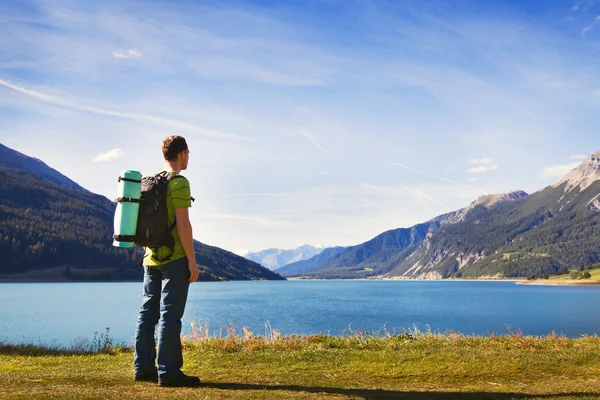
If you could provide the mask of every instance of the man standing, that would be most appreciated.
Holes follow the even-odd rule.
[[[135,343],[134,380],[158,382],[159,386],[198,386],[200,382],[198,377],[185,375],[181,370],[183,363],[181,340],[181,322],[187,299],[189,284],[197,280],[200,272],[194,254],[192,229],[188,212],[191,205],[190,185],[187,179],[177,175],[187,168],[190,154],[185,138],[178,136],[170,136],[163,141],[162,149],[165,162],[165,168],[162,173],[171,174],[167,190],[167,209],[169,226],[175,226],[171,233],[175,243],[173,251],[165,246],[155,250],[147,248],[144,260],[144,287],[143,302],[138,316]],[[155,329],[158,323],[158,357],[156,350]],[[158,369],[155,364],[157,357]]]

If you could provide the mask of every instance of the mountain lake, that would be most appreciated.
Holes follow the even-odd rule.
[[[289,281],[254,281],[195,283],[191,286],[183,322],[184,335],[191,332],[190,319],[208,324],[210,335],[225,335],[228,323],[232,323],[238,334],[247,326],[256,334],[265,335],[270,327],[284,334],[347,334],[356,330],[391,334],[414,330],[438,332],[458,332],[468,335],[506,334],[519,331],[526,335],[546,335],[553,332],[571,337],[600,334],[600,287],[575,287],[519,285],[509,281],[464,281],[293,280]],[[133,337],[142,296],[142,282],[119,282],[115,283],[0,283],[0,301],[5,305],[0,311],[0,343],[27,343],[66,346],[91,340],[109,329],[109,336],[116,341],[129,344]]]

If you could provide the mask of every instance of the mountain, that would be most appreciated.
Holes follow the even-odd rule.
[[[300,264],[293,264],[276,271],[284,276],[308,275],[312,277],[325,278],[361,278],[380,275],[389,272],[398,261],[406,257],[407,253],[423,242],[430,235],[444,226],[457,223],[463,220],[472,209],[478,206],[491,206],[495,204],[513,201],[527,195],[524,191],[518,191],[505,194],[484,196],[479,198],[466,208],[444,214],[424,223],[408,228],[400,228],[385,232],[362,244],[341,249],[334,254],[327,254],[307,260]]]
[[[102,196],[89,192],[43,163],[0,145],[0,278],[7,279],[42,279],[105,280],[139,279],[143,272],[141,268],[132,268],[141,257],[139,249],[119,249],[112,246],[113,222],[115,203]],[[284,279],[278,275],[253,262],[221,249],[203,244],[195,241],[194,245],[198,262],[202,267],[201,280],[241,279]]]
[[[29,172],[33,175],[66,188],[84,190],[83,188],[76,183],[45,164],[45,163],[38,159],[27,156],[0,144],[0,166]]]
[[[359,278],[376,277],[406,279],[410,278],[507,277],[541,276],[597,263],[600,259],[600,151],[588,158],[557,183],[530,195],[520,191],[497,195],[482,196],[466,208],[436,218],[408,229],[399,229],[386,232],[363,244],[351,247],[316,264],[300,274],[318,278]]]
[[[259,264],[230,252],[219,248],[194,241],[194,249],[196,254],[197,262],[200,266],[201,272],[201,280],[254,280],[258,279],[265,280],[283,280],[282,276],[277,273],[273,272]]]
[[[248,252],[242,256],[256,262],[272,270],[275,270],[288,264],[308,259],[321,253],[327,247],[319,246],[304,245],[291,249],[280,249],[272,248],[256,252]]]
[[[292,276],[301,275],[307,272],[315,271],[325,260],[345,250],[345,247],[334,247],[330,248],[327,248],[317,255],[305,260],[297,261],[281,267],[275,270],[278,273],[283,276]]]

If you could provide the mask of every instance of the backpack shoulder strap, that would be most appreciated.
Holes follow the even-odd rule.
[[[169,174],[169,176],[167,178],[169,182],[174,179],[177,178],[181,178],[188,179],[183,176],[178,174]],[[195,198],[194,197],[190,197],[191,201],[194,202],[195,202]]]

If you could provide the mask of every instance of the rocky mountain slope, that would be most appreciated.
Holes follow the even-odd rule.
[[[483,196],[464,209],[438,217],[412,228],[389,231],[361,245],[352,247],[313,266],[304,275],[321,278],[358,278],[373,277],[396,278],[437,278],[490,276],[497,277],[520,277],[532,275],[552,274],[568,268],[585,266],[600,261],[600,156],[600,151],[591,156],[557,183],[531,195],[519,191],[501,195]]]

